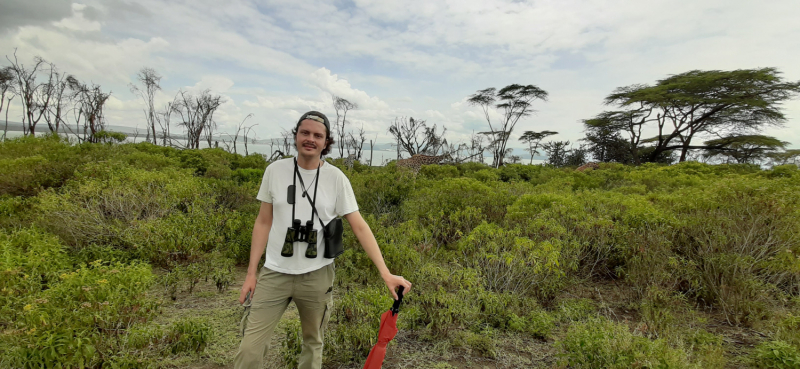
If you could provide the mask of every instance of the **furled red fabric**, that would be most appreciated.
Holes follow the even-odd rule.
[[[386,349],[389,342],[394,338],[398,331],[396,323],[399,314],[393,314],[391,310],[389,310],[382,314],[377,344],[372,348],[363,369],[381,369],[386,353]]]

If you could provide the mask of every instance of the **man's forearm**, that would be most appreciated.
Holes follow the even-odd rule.
[[[365,227],[354,228],[354,233],[368,256],[376,266],[381,276],[385,278],[387,275],[392,275],[385,264],[381,251],[373,234],[368,226],[363,226]]]
[[[256,223],[253,228],[251,246],[250,257],[247,274],[250,275],[255,276],[259,269],[261,259],[267,244],[271,226],[263,226]]]

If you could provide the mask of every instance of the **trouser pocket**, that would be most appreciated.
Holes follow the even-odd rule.
[[[243,305],[244,309],[241,320],[240,325],[240,329],[242,338],[247,327],[247,323],[248,319],[251,309],[252,302],[250,297],[248,296]]]
[[[331,297],[326,303],[325,308],[321,322],[320,327],[320,331],[323,332],[329,321],[331,313],[333,306],[333,301]]]

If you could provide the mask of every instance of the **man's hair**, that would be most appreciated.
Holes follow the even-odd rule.
[[[332,146],[335,142],[331,135],[330,128],[330,124],[328,118],[323,114],[319,112],[315,111],[309,111],[301,116],[292,132],[296,141],[299,127],[303,120],[307,119],[317,121],[321,123],[325,126],[326,130],[326,147],[322,150],[321,155],[323,156],[327,155],[330,151]]]

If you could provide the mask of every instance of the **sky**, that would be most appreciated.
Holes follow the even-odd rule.
[[[389,144],[388,127],[398,117],[414,117],[447,129],[446,138],[451,142],[467,142],[471,133],[488,129],[481,109],[467,104],[466,98],[480,89],[530,83],[548,92],[548,100],[534,102],[535,113],[519,121],[509,146],[523,147],[518,138],[525,130],[560,132],[551,139],[575,142],[584,136],[582,121],[608,109],[602,100],[616,88],[636,84],[652,84],[662,78],[692,70],[727,70],[776,67],[787,81],[800,81],[800,11],[796,0],[745,1],[741,0],[607,0],[497,1],[493,0],[319,1],[315,0],[269,1],[135,1],[113,0],[76,2],[57,0],[3,0],[0,4],[0,52],[28,64],[38,55],[83,81],[96,83],[113,93],[104,110],[109,125],[145,128],[144,102],[128,88],[143,67],[153,68],[164,77],[156,101],[162,107],[180,90],[198,92],[208,88],[226,101],[214,115],[222,132],[232,132],[249,113],[258,139],[278,138],[282,129],[290,129],[303,112],[316,109],[334,118],[330,95],[342,96],[360,107],[348,114],[349,127],[363,127],[368,138]],[[782,105],[788,120],[783,128],[771,128],[765,132],[800,147],[800,98]],[[18,105],[11,110],[10,120],[22,120]],[[0,67],[9,64],[0,58]]]

